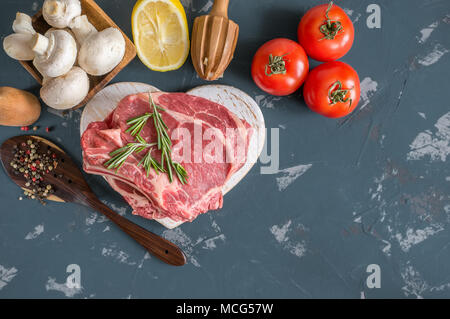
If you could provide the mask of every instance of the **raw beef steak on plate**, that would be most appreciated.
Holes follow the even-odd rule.
[[[164,121],[168,127],[167,131],[172,140],[172,159],[180,164],[187,170],[188,182],[184,185],[174,176],[173,183],[169,181],[168,175],[151,170],[148,177],[143,167],[138,165],[145,153],[131,155],[119,170],[108,170],[104,164],[111,158],[109,154],[113,151],[135,141],[133,136],[126,132],[128,128],[127,121],[138,116],[151,112],[149,93],[126,96],[103,122],[91,122],[81,139],[85,172],[104,176],[113,189],[120,193],[133,209],[133,213],[149,219],[169,218],[176,222],[192,221],[201,213],[221,208],[223,204],[222,188],[232,175],[240,169],[246,162],[249,143],[253,130],[247,122],[239,118],[223,106],[203,98],[183,93],[171,93],[158,92],[150,93],[154,102],[166,110],[160,112]],[[157,142],[157,136],[153,121],[150,119],[140,134],[149,143]],[[161,155],[156,146],[152,151],[153,158],[160,160]]]

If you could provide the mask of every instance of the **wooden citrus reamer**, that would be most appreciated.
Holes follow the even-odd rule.
[[[236,23],[228,19],[228,10],[229,0],[215,0],[210,14],[198,17],[194,21],[192,36],[191,55],[193,64],[197,72],[201,78],[209,81],[213,81],[222,76],[224,72],[232,60],[238,39],[239,27]]]

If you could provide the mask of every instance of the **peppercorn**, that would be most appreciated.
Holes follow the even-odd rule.
[[[44,176],[57,167],[58,161],[55,154],[52,154],[49,148],[41,152],[39,142],[29,139],[27,141],[14,146],[13,149],[14,156],[10,164],[13,169],[14,174],[18,176],[21,175],[25,178],[25,187],[29,188],[29,190],[23,192],[25,197],[38,200],[41,204],[46,205],[45,200],[49,195],[54,193],[53,186],[45,182]]]

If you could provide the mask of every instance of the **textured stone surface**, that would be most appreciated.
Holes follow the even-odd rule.
[[[20,190],[0,170],[0,244],[0,298],[24,297],[123,298],[162,297],[283,297],[302,298],[321,297],[368,298],[391,297],[450,297],[450,235],[450,170],[448,166],[450,130],[450,105],[448,94],[450,4],[447,0],[421,1],[339,1],[355,21],[356,39],[353,49],[342,60],[351,64],[359,73],[362,84],[362,100],[356,112],[342,121],[326,119],[308,111],[299,94],[284,98],[271,97],[260,91],[253,83],[249,75],[252,56],[260,45],[275,37],[296,38],[296,30],[300,17],[315,1],[268,0],[248,1],[231,0],[230,15],[242,28],[235,58],[220,83],[236,86],[254,97],[261,106],[268,128],[280,128],[280,166],[276,174],[260,175],[261,163],[257,164],[240,185],[226,196],[223,209],[203,216],[175,230],[166,230],[156,223],[132,216],[126,203],[97,176],[86,177],[99,197],[114,209],[143,226],[179,244],[187,252],[189,264],[182,268],[172,268],[147,255],[144,250],[97,213],[74,205],[51,204],[44,208],[32,201],[18,201]],[[185,91],[205,83],[197,77],[189,60],[179,71],[165,73],[148,71],[137,58],[114,80],[145,82],[167,91]],[[41,134],[60,144],[80,163],[79,128],[80,110],[64,115],[45,109],[39,124]],[[0,55],[0,86],[12,86],[38,93],[39,89],[33,78],[1,50]],[[0,15],[0,32],[2,38],[11,32],[11,24],[17,10],[32,14],[41,6],[42,1],[18,0],[4,2]],[[131,35],[130,18],[134,0],[97,1],[127,34]],[[183,0],[192,26],[193,17],[208,11],[212,3],[207,0]],[[377,2],[382,10],[382,29],[368,29],[366,7]],[[81,268],[81,289],[70,289],[65,284],[68,264],[78,264]],[[366,267],[377,263],[381,270],[381,289],[368,289]],[[22,133],[19,129],[0,127],[0,140]],[[48,135],[43,128],[53,126],[54,130]]]

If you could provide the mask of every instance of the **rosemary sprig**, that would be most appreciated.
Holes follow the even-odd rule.
[[[170,182],[173,182],[173,171],[181,183],[186,185],[188,178],[187,172],[181,164],[172,161],[172,155],[171,150],[172,142],[167,131],[168,127],[164,122],[160,113],[165,111],[165,109],[155,104],[150,93],[150,106],[153,112],[144,114],[140,116],[128,120],[127,123],[130,127],[126,131],[136,139],[136,143],[131,143],[110,153],[111,159],[104,164],[109,169],[114,169],[119,170],[128,158],[134,153],[138,154],[147,149],[149,149],[146,154],[139,163],[138,166],[143,166],[148,178],[151,168],[155,170],[158,175],[160,172],[168,174]],[[157,142],[148,144],[140,135],[140,134],[150,118],[153,118],[153,120],[157,135]],[[151,154],[155,145],[161,152],[161,160],[159,164]]]
[[[154,159],[153,158],[151,154],[153,150],[153,146],[157,145],[155,144],[157,143],[152,143],[151,146],[149,145],[150,148],[146,154],[139,163],[138,166],[143,166],[146,172],[146,176],[148,177],[151,169],[153,168],[158,175],[160,171],[163,172],[163,170],[160,166],[158,162]],[[138,141],[142,143],[146,143],[144,139],[139,135],[136,136],[136,137]]]
[[[134,143],[129,143],[125,146],[114,151],[110,153],[111,159],[106,162],[105,165],[108,169],[114,169],[119,170],[123,165],[130,155],[134,153],[139,153],[148,148],[156,145],[156,143],[149,144],[142,140]]]
[[[131,126],[125,131],[131,134],[133,136],[139,135],[146,124],[149,118],[150,118],[154,115],[146,112],[145,114],[138,117],[136,117],[127,121],[127,124]]]
[[[150,95],[150,104],[153,110],[153,118],[154,124],[157,134],[157,142],[158,148],[161,152],[161,160],[160,165],[162,169],[166,170],[171,183],[173,180],[173,170],[177,176],[177,177],[182,184],[186,184],[187,182],[188,176],[186,171],[182,165],[178,163],[172,161],[172,155],[171,150],[172,142],[168,134],[167,130],[168,128],[166,124],[165,124],[159,111],[164,111],[164,109],[156,105]]]

